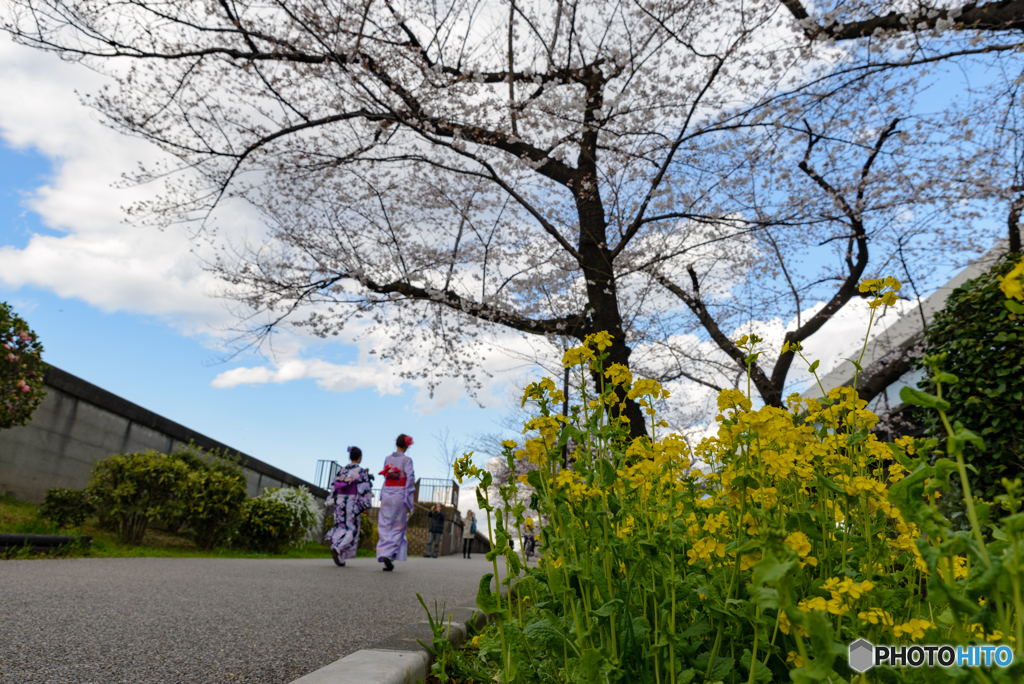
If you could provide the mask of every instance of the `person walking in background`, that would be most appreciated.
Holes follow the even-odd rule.
[[[529,560],[534,553],[535,549],[535,536],[534,523],[532,517],[527,517],[524,524],[524,528],[523,547],[526,560]]]
[[[373,476],[360,466],[362,455],[360,448],[349,446],[348,450],[350,463],[340,468],[337,473],[326,501],[326,505],[334,509],[333,516],[334,524],[325,536],[325,541],[330,543],[332,557],[336,565],[344,567],[346,559],[355,557],[359,541],[361,524],[361,513],[372,506],[372,484]]]
[[[445,514],[440,503],[436,503],[429,513],[430,521],[425,557],[434,558],[438,558],[439,552],[444,530]]]
[[[477,529],[476,517],[473,511],[469,510],[466,517],[466,523],[469,527],[468,533],[463,537],[463,552],[464,558],[470,558],[473,542]]]
[[[415,477],[412,459],[406,455],[406,451],[413,443],[413,438],[401,433],[396,440],[396,451],[385,459],[384,469],[380,473],[385,479],[381,492],[381,504],[378,516],[378,533],[379,539],[376,551],[377,560],[385,565],[384,571],[393,571],[393,561],[407,561],[407,542],[406,535],[408,516],[414,508],[415,488]]]

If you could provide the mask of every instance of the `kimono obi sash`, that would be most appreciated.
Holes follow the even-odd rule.
[[[337,494],[350,496],[358,494],[357,489],[358,484],[354,482],[345,483],[343,484],[336,481],[334,486]]]
[[[401,469],[389,464],[390,465],[385,465],[384,469],[379,473],[385,477],[384,487],[388,487],[406,487],[406,477],[405,472]]]

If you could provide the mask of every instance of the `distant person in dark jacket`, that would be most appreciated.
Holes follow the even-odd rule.
[[[467,514],[466,522],[469,528],[463,539],[463,550],[464,558],[471,558],[471,552],[474,540],[477,530],[477,524],[476,517],[473,511],[469,510]]]
[[[431,520],[428,531],[428,539],[425,556],[432,558],[438,558],[444,528],[445,516],[441,504],[437,503],[428,514]]]

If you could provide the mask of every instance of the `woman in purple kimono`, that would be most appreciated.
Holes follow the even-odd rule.
[[[334,525],[325,536],[325,541],[330,542],[332,557],[338,566],[344,567],[346,559],[355,557],[359,541],[361,522],[361,513],[372,506],[372,475],[359,465],[361,461],[361,450],[357,447],[348,447],[350,463],[339,469],[326,502],[326,506],[334,506]]]
[[[384,571],[393,571],[393,561],[405,561],[407,557],[407,543],[406,534],[408,514],[414,510],[415,484],[415,477],[412,459],[404,454],[414,439],[401,433],[396,441],[396,452],[386,457],[384,467],[380,474],[384,475],[385,481],[381,491],[381,504],[378,516],[378,530],[379,540],[376,551],[377,559],[385,565]]]

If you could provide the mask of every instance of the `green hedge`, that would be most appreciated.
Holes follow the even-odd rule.
[[[965,459],[975,470],[972,484],[983,497],[990,500],[1003,491],[1000,479],[1020,477],[1024,469],[1024,328],[1020,317],[1006,307],[1007,296],[1000,289],[1000,276],[1005,277],[1021,260],[1021,255],[1007,255],[987,273],[954,290],[927,330],[925,340],[927,355],[945,355],[943,370],[957,377],[958,383],[945,386],[943,398],[950,403],[949,420],[969,426],[984,438],[985,450],[969,444],[964,452]],[[935,412],[925,412],[923,418],[928,435],[939,439],[944,449],[946,431]],[[930,377],[918,385],[929,393],[935,393],[935,382]]]

